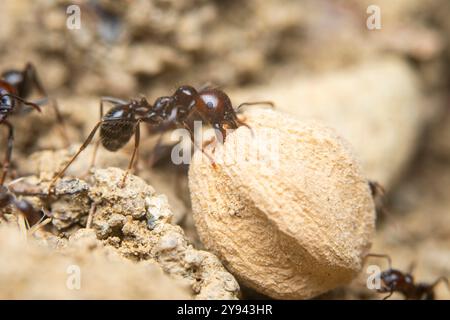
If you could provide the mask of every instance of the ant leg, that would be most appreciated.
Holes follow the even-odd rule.
[[[67,146],[70,144],[70,141],[67,134],[66,125],[63,117],[61,113],[56,99],[49,97],[47,91],[40,80],[37,73],[36,69],[32,63],[27,63],[24,73],[24,78],[30,81],[35,86],[39,93],[50,100],[50,104],[53,109],[55,113],[56,119],[60,126],[62,134]]]
[[[409,265],[407,273],[410,274],[412,274],[414,271],[416,267],[416,263],[414,260],[413,263],[412,261],[410,265]]]
[[[6,149],[5,156],[2,166],[2,174],[0,178],[0,187],[4,184],[6,177],[9,171],[10,162],[11,160],[13,147],[14,139],[14,131],[13,126],[7,121],[5,121],[1,123],[8,127],[8,132],[7,145]]]
[[[97,204],[93,203],[90,208],[88,217],[86,225],[86,229],[90,229],[92,225],[93,217],[95,213],[96,209],[96,205]]]
[[[45,215],[44,215],[41,220],[29,229],[28,232],[29,235],[33,235],[36,231],[40,229],[52,221],[52,218],[49,218],[45,219]]]
[[[41,210],[36,210],[28,201],[24,200],[19,200],[13,199],[13,203],[18,210],[24,215],[30,227],[40,222],[43,216]]]
[[[367,253],[366,258],[368,257],[372,257],[381,258],[387,259],[389,267],[390,270],[392,266],[392,264],[391,259],[389,255],[383,254],[368,254]]]
[[[91,170],[95,165],[96,157],[101,140],[99,139],[96,140],[93,151],[92,156],[91,162],[88,169],[86,173],[87,176]]]
[[[32,63],[28,62],[25,67],[24,71],[23,72],[23,76],[26,81],[31,81],[31,84],[33,84],[39,92],[41,94],[45,96],[48,96],[47,92],[39,78],[37,74],[37,73],[36,69]]]
[[[54,192],[53,188],[57,181],[65,172],[78,156],[91,142],[96,132],[100,126],[103,122],[104,121],[99,121],[96,125],[91,132],[88,137],[82,145],[77,152],[66,165],[52,180],[50,184],[48,189],[48,193],[51,194]]]
[[[86,174],[87,175],[94,166],[95,164],[97,152],[101,141],[102,140],[98,139],[95,144],[92,156],[91,162],[89,166],[88,171]],[[105,101],[108,102],[110,102],[109,97],[103,97],[100,99],[99,112],[99,117],[100,115],[99,121],[101,122],[103,118],[104,113],[104,109],[103,104]],[[110,99],[115,99],[113,98],[112,98]]]
[[[135,126],[135,144],[132,156],[130,160],[129,165],[125,173],[119,186],[122,188],[125,186],[126,179],[130,171],[132,170],[134,161],[138,152],[140,141],[140,126],[141,120],[138,120]]]
[[[217,166],[213,158],[207,153],[196,143],[194,133],[189,126],[184,123],[183,122],[183,126],[188,130],[190,134],[191,140],[195,148],[199,149],[211,162],[214,168],[218,167]]]
[[[450,290],[450,284],[448,278],[444,277],[440,277],[431,285],[431,289],[432,289],[440,283],[440,282],[444,282],[449,290]]]
[[[246,106],[255,105],[268,105],[272,108],[275,108],[275,104],[271,101],[258,101],[254,102],[245,102],[240,104],[235,110],[235,111],[239,111],[242,107]]]
[[[375,207],[377,215],[381,216],[385,216],[387,213],[385,202],[385,195],[386,193],[384,188],[378,182],[372,181],[369,180],[368,182],[373,200],[375,204]]]
[[[223,144],[226,138],[226,131],[220,123],[214,123],[213,126],[214,130],[215,128],[215,133],[217,141],[219,141],[219,143]],[[205,145],[202,147],[204,147],[212,143],[212,140],[208,141],[207,141]]]
[[[252,128],[246,123],[238,118],[237,115],[234,110],[233,111],[229,113],[229,115],[230,119],[227,121],[231,122],[232,127],[234,128],[238,128],[240,126],[244,126],[248,128],[251,132],[251,133],[254,138],[254,132]]]
[[[374,198],[379,197],[381,197],[385,195],[385,190],[378,182],[369,180],[369,182],[368,182],[371,192],[371,193]]]
[[[163,132],[161,133],[160,133],[156,142],[155,146],[154,146],[150,156],[149,163],[150,167],[152,167],[153,168],[160,158],[160,154],[161,152],[159,151],[161,147],[163,135],[165,133]]]
[[[392,296],[394,292],[394,291],[391,287],[391,289],[388,295],[383,298],[382,300],[386,300]]]
[[[61,113],[56,99],[52,98],[50,98],[51,103],[50,103],[55,113],[57,121],[60,126],[61,131],[63,138],[65,141],[66,146],[69,146],[70,144],[70,140],[67,133],[67,128],[65,123],[64,118]]]

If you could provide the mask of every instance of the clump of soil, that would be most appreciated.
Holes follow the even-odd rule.
[[[118,186],[125,172],[116,168],[95,170],[87,179],[90,183],[77,179],[63,179],[55,186],[55,194],[49,198],[46,190],[49,182],[32,176],[21,180],[14,186],[15,190],[32,190],[41,197],[27,197],[31,202],[47,208],[52,217],[51,227],[38,233],[40,239],[54,239],[58,237],[74,237],[86,228],[86,224],[90,225],[101,243],[121,256],[137,263],[144,261],[156,263],[169,275],[176,279],[180,279],[190,284],[192,297],[199,299],[236,299],[240,293],[239,286],[233,276],[225,270],[218,258],[211,253],[195,249],[189,242],[179,226],[171,224],[173,214],[170,209],[166,196],[157,194],[153,188],[136,176],[129,175],[125,189]],[[59,155],[55,152],[54,159]]]
[[[164,273],[157,264],[145,261],[134,263],[120,256],[110,248],[104,245],[97,239],[93,230],[81,229],[66,241],[56,250],[49,247],[52,239],[37,241],[29,238],[28,242],[16,228],[9,226],[0,226],[0,241],[2,248],[0,252],[0,281],[2,288],[0,295],[1,299],[190,299],[192,295],[187,283],[180,280],[175,280]]]

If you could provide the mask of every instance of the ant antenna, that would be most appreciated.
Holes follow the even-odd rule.
[[[257,101],[255,102],[245,102],[240,104],[235,110],[237,113],[242,107],[246,106],[257,105],[267,105],[273,108],[275,107],[274,103],[271,101]]]
[[[441,277],[437,279],[431,286],[431,288],[433,288],[439,284],[440,282],[444,282],[446,285],[449,291],[450,289],[450,284],[448,278],[444,277]]]
[[[393,268],[392,267],[392,262],[390,256],[389,256],[385,254],[368,254],[367,253],[366,258],[369,257],[373,257],[386,259],[388,261],[389,269]]]

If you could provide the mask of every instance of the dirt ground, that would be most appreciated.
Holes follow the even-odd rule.
[[[68,1],[8,1],[2,1],[0,13],[0,70],[20,69],[29,61],[35,65],[42,81],[61,108],[69,140],[67,145],[51,108],[45,108],[42,113],[28,112],[9,117],[16,131],[10,182],[16,179],[42,189],[82,143],[99,119],[99,97],[107,95],[127,99],[146,96],[151,104],[158,96],[171,94],[179,85],[188,84],[198,87],[206,83],[217,85],[227,92],[235,104],[256,100],[273,100],[277,109],[299,119],[318,119],[335,128],[352,146],[368,179],[378,181],[387,191],[379,212],[371,252],[389,254],[396,269],[405,270],[414,262],[416,281],[432,282],[440,276],[450,277],[450,46],[450,3],[445,0],[429,2],[417,0],[388,1],[268,0],[233,1],[111,0],[76,1],[81,11],[81,29],[70,29],[66,26]],[[94,269],[102,268],[113,258],[109,272],[118,274],[117,281],[105,279],[75,296],[61,288],[46,292],[41,298],[198,298],[203,299],[268,298],[238,282],[214,254],[206,251],[196,232],[192,215],[186,167],[174,165],[164,158],[153,168],[149,165],[157,136],[143,126],[138,171],[128,194],[123,194],[109,184],[119,173],[107,167],[126,168],[133,148],[132,142],[115,154],[99,148],[95,170],[86,175],[93,149],[92,143],[69,170],[58,194],[48,202],[37,196],[26,198],[38,206],[52,210],[53,221],[34,234],[39,246],[31,256],[21,254],[20,278],[0,288],[0,298],[35,297],[41,281],[27,277],[28,269],[37,261],[55,258],[55,271],[71,259]],[[363,267],[361,275],[350,284],[319,296],[325,299],[379,299],[384,296],[364,287],[367,276]],[[7,257],[9,250],[22,250],[22,244],[12,245],[3,235],[14,231],[1,227],[0,279],[8,279],[14,270]],[[98,239],[92,239],[90,250],[76,244],[87,223],[92,204],[96,204],[98,212],[92,222]],[[379,31],[366,28],[367,8],[372,3],[381,7],[382,27]],[[140,288],[139,277],[158,277],[161,286],[169,288],[160,292]],[[139,294],[129,288],[121,295],[107,295],[111,288],[120,288],[128,271],[130,284]],[[437,299],[450,299],[450,289],[440,284],[436,289]],[[11,207],[2,210],[12,224],[20,223]],[[2,130],[0,151],[3,155],[6,135]],[[375,259],[366,262],[387,267],[387,263]],[[125,257],[128,268],[119,261]],[[102,293],[93,296],[91,289]],[[77,249],[86,251],[84,258]],[[59,273],[55,282],[64,277]]]

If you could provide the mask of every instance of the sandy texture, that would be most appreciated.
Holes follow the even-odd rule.
[[[198,299],[236,299],[239,294],[239,285],[231,274],[226,271],[219,260],[213,254],[193,248],[186,238],[182,229],[178,226],[171,224],[173,214],[168,204],[166,196],[157,194],[154,189],[139,178],[132,175],[128,178],[126,188],[118,187],[125,171],[115,168],[95,170],[92,177],[88,180],[92,185],[81,180],[67,178],[60,180],[56,187],[54,196],[50,198],[45,197],[48,182],[31,176],[21,180],[13,186],[16,191],[28,189],[43,193],[42,197],[30,197],[31,201],[47,208],[53,214],[50,231],[60,236],[72,236],[87,225],[89,212],[92,212],[92,227],[98,237],[106,245],[122,256],[136,262],[143,261],[157,262],[165,272],[175,278],[187,281],[191,287],[194,297]],[[55,152],[53,165],[63,163],[56,161]],[[49,153],[42,153],[43,158]]]
[[[0,299],[190,299],[191,295],[187,284],[179,280],[175,280],[164,273],[157,264],[145,262],[133,263],[121,257],[109,248],[105,248],[97,239],[94,232],[89,230],[81,230],[72,237],[64,248],[55,251],[31,238],[27,242],[15,227],[0,226],[0,242],[2,249],[0,253]]]

